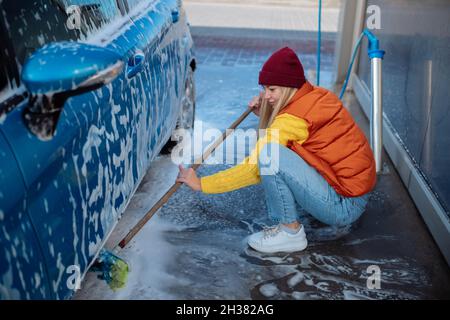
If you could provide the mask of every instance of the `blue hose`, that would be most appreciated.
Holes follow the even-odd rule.
[[[351,60],[347,73],[346,78],[340,93],[339,98],[339,99],[343,99],[342,98],[346,89],[353,65],[358,50],[362,40],[364,36],[364,31],[360,36],[353,51]]]
[[[368,39],[368,54],[370,59],[375,58],[383,58],[385,53],[384,51],[379,49],[379,41],[374,34],[367,29],[364,30],[359,37],[357,42],[353,51],[351,61],[347,73],[345,81],[340,94],[339,99],[342,99],[348,83],[353,65],[358,50],[360,46],[362,40],[365,35]]]
[[[320,84],[320,79],[321,51],[321,20],[322,4],[322,0],[319,0],[318,20],[318,35],[317,54],[317,69],[316,73],[317,77],[317,86],[321,85]]]
[[[365,35],[368,39],[368,54],[370,59],[375,58],[383,58],[385,53],[384,51],[379,49],[379,41],[375,35],[367,29],[364,30],[359,37],[353,51],[351,61],[347,73],[346,78],[340,93],[339,99],[342,99],[346,89],[351,73],[354,61],[362,40]],[[322,0],[319,0],[318,19],[318,41],[317,48],[317,69],[316,73],[317,77],[317,86],[321,85],[320,84],[320,79],[321,57],[321,26],[322,4]]]

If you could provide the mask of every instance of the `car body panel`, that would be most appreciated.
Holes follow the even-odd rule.
[[[7,142],[0,132],[0,186],[8,186],[0,191],[0,248],[0,261],[5,262],[0,264],[0,297],[10,299],[30,298],[37,299],[46,298],[50,296],[49,284],[42,252],[32,224],[27,212],[26,191],[22,176]]]

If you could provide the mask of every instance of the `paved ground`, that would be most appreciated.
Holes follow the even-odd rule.
[[[267,217],[262,188],[258,185],[219,195],[206,195],[194,192],[183,186],[120,254],[130,262],[132,271],[126,288],[115,292],[110,291],[102,281],[96,279],[94,274],[89,274],[75,298],[80,299],[435,299],[450,298],[450,271],[390,161],[385,154],[385,168],[372,195],[366,212],[355,224],[346,228],[334,229],[321,224],[299,210],[310,244],[304,252],[289,254],[264,255],[247,248],[245,237],[271,223]],[[249,98],[258,92],[257,75],[262,63],[275,48],[287,44],[289,40],[278,39],[253,39],[230,36],[208,35],[204,33],[194,35],[199,62],[196,74],[197,94],[197,126],[225,128],[242,112]],[[174,181],[177,171],[167,155],[156,160],[135,196],[127,212],[108,243],[114,244],[125,234],[130,225],[146,212]],[[315,68],[314,43],[299,39],[288,44],[298,51],[309,76]],[[368,124],[352,94],[347,94],[344,101],[367,134]],[[329,42],[324,51],[324,86],[332,85],[325,75],[333,69],[333,43]],[[380,289],[369,289],[367,285],[369,266],[379,267],[381,284]],[[214,173],[231,165],[203,165],[199,171],[200,176]],[[256,126],[257,118],[251,114],[240,127],[245,129]]]
[[[245,3],[248,4],[260,5],[271,6],[283,6],[306,7],[318,7],[318,0],[246,0]],[[215,1],[209,0],[185,0],[182,2],[186,4],[195,3],[209,3],[214,2],[214,3],[237,4],[241,4],[244,2],[241,0],[213,0]],[[342,0],[323,0],[322,3],[324,7],[331,8],[338,8],[341,4]]]
[[[213,1],[188,1],[184,3],[191,26],[226,27],[242,29],[246,28],[255,29],[280,30],[298,30],[313,32],[315,34],[318,29],[318,6],[310,1],[302,1],[294,5],[286,5],[287,3],[280,2],[277,6],[276,1],[257,1],[253,0],[244,2],[222,1],[217,2]],[[324,4],[322,15],[322,31],[326,33],[337,32],[339,12],[339,6]],[[293,4],[292,0],[287,2]]]

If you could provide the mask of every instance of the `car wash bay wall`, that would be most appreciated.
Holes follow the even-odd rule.
[[[381,47],[386,53],[383,63],[383,100],[384,122],[383,138],[386,150],[393,161],[401,177],[445,257],[450,263],[450,97],[450,0],[434,0],[430,1],[410,0],[406,1],[368,0],[367,7],[374,5],[379,8],[380,28],[371,30],[380,40]],[[356,95],[366,114],[370,119],[370,61],[367,55],[367,40],[363,41],[353,85]],[[371,15],[370,11],[365,17],[363,27],[367,27],[366,21]]]

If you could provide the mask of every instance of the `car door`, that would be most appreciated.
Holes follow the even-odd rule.
[[[0,300],[11,299],[38,299],[51,298],[45,262],[32,224],[27,212],[26,191],[22,175],[8,143],[4,137],[0,126]],[[16,89],[16,80],[18,80],[18,73],[13,62],[14,58],[9,47],[5,46],[0,53],[0,125],[15,99],[23,99]],[[0,42],[5,44],[3,36],[5,29],[0,20]]]
[[[108,85],[70,98],[63,105],[54,136],[44,140],[31,132],[23,119],[31,100],[27,99],[17,104],[6,116],[1,126],[22,172],[27,193],[27,208],[44,255],[52,293],[57,299],[70,297],[75,289],[72,281],[74,274],[82,277],[103,245],[123,211],[148,166],[148,161],[152,156],[152,145],[157,143],[157,135],[152,134],[156,126],[152,122],[152,117],[163,118],[153,100],[158,94],[148,93],[143,81],[152,81],[151,89],[163,88],[163,84],[142,67],[148,62],[146,55],[142,56],[142,47],[149,47],[141,42],[147,40],[128,15],[123,16],[122,8],[115,2],[105,0],[89,1],[38,1],[25,3],[19,8],[10,0],[4,0],[1,4],[3,15],[7,20],[9,36],[16,50],[22,54],[18,60],[20,65],[35,50],[50,42],[71,39],[111,49],[121,56],[126,65],[123,71]],[[74,34],[67,27],[65,10],[72,5],[78,5],[83,16],[81,20],[85,25]],[[33,34],[33,38],[27,38],[28,33]],[[66,66],[62,66],[56,66],[63,71]]]
[[[138,152],[140,159],[146,159],[147,163],[157,155],[164,144],[169,138],[176,124],[177,119],[180,113],[181,100],[184,92],[184,81],[191,55],[188,36],[185,15],[181,15],[181,1],[176,0],[154,1],[147,8],[144,1],[132,0],[128,5],[131,11],[140,12],[140,8],[145,8],[145,15],[129,15],[143,36],[144,41],[139,42],[139,49],[143,51],[147,60],[144,66],[144,70],[136,80],[146,93],[145,100],[140,102],[146,109],[144,113],[139,113],[140,121],[147,121],[146,125],[142,124],[142,128],[150,127],[150,144],[138,137],[138,145],[142,146]],[[147,155],[143,155],[146,150]],[[147,113],[152,116],[146,116]]]
[[[32,224],[26,209],[26,195],[25,186],[15,159],[2,133],[0,131],[0,185],[9,187],[0,190],[0,300],[11,299],[40,299],[51,298],[45,262]]]

